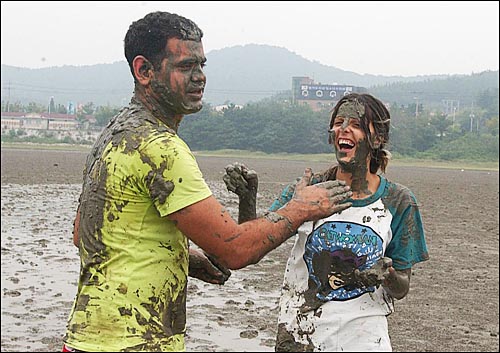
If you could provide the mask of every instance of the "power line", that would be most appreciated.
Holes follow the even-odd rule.
[[[43,93],[50,92],[62,94],[67,93],[104,93],[102,92],[111,93],[132,92],[132,89],[114,88],[103,89],[85,88],[52,87],[48,86],[43,86],[20,83],[14,83],[14,87],[11,87],[12,89],[17,91],[38,92]],[[207,88],[204,93],[209,93],[254,94],[261,94],[263,95],[281,93],[287,90],[241,90],[227,89]],[[4,86],[3,89],[7,89]]]
[[[81,93],[121,93],[126,91],[131,93],[132,89],[115,88],[103,89],[99,89],[89,88],[91,89],[83,88],[71,88],[49,87],[29,85],[23,85],[26,87],[18,87],[14,86],[4,87],[1,89],[11,89],[17,91],[24,92],[42,92],[40,93],[49,92],[58,93],[62,94]],[[20,86],[24,86],[21,84],[14,84]]]

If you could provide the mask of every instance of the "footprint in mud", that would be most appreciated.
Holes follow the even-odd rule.
[[[15,290],[5,290],[4,288],[4,295],[6,296],[17,297],[21,295],[21,293],[19,291]]]
[[[246,331],[241,331],[239,335],[240,335],[241,338],[245,338],[252,339],[257,337],[258,335],[258,331],[256,330],[244,330]]]
[[[268,347],[274,347],[275,345],[275,339],[261,339],[261,341],[260,345]]]
[[[20,278],[14,277],[9,277],[11,278],[7,278],[15,284],[18,284],[20,280],[18,279]]]

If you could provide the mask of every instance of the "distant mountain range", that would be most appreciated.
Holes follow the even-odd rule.
[[[427,101],[436,103],[444,99],[453,99],[460,96],[463,100],[472,99],[478,90],[491,88],[498,89],[498,70],[468,75],[431,75],[407,77],[359,74],[308,60],[284,48],[265,45],[248,44],[207,52],[207,66],[205,70],[207,81],[204,99],[212,105],[227,103],[243,104],[269,97],[278,93],[291,90],[292,76],[307,76],[319,83],[328,84],[343,84],[366,87],[373,94],[390,101],[413,101],[414,96],[420,97],[422,102]],[[52,95],[56,104],[83,103],[92,102],[96,105],[122,106],[128,103],[133,91],[133,80],[125,60],[109,64],[101,64],[86,66],[67,66],[36,69],[28,69],[1,64],[2,101],[48,104]],[[433,93],[426,97],[426,92]]]

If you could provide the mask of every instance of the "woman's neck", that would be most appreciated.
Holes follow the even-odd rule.
[[[336,175],[336,179],[345,181],[347,185],[349,185],[353,194],[351,198],[354,199],[362,199],[366,198],[370,196],[376,192],[380,184],[380,177],[375,173],[370,173],[368,166],[359,166],[356,168],[344,168],[340,163]]]

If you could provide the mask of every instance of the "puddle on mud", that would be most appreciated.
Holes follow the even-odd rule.
[[[2,351],[60,351],[61,340],[76,289],[79,269],[78,250],[73,246],[71,233],[73,219],[81,186],[77,184],[38,184],[34,185],[2,184],[1,189],[2,196],[1,205],[2,220],[1,225]],[[191,278],[188,286],[186,351],[274,351],[278,300],[287,253],[285,250],[279,257],[268,255],[258,264],[233,272],[228,282],[223,286],[209,284]],[[237,198],[227,192],[223,183],[209,182],[214,194],[223,204],[236,219]]]

